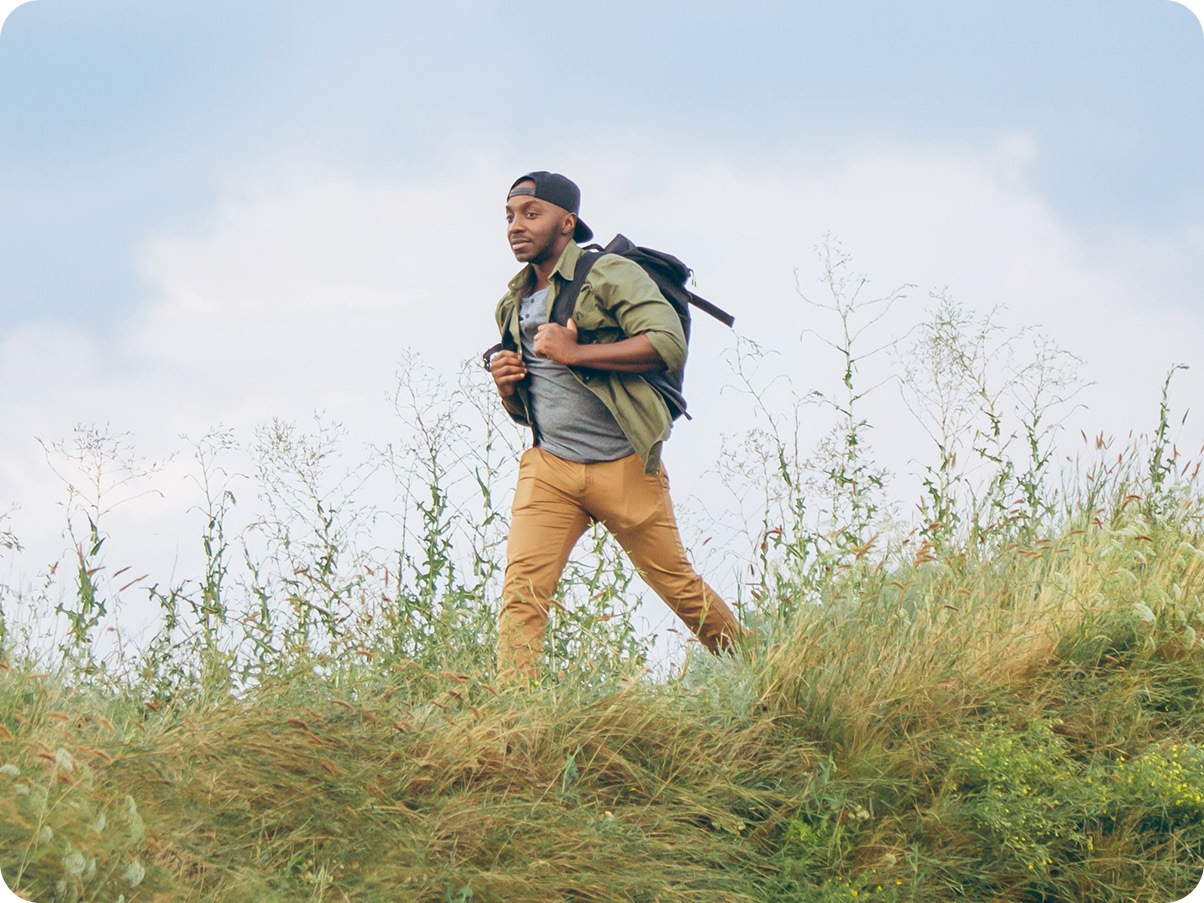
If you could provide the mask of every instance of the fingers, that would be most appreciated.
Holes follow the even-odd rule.
[[[552,323],[546,323],[538,326],[533,342],[532,349],[535,354],[563,364],[571,363],[571,355],[578,342],[576,326],[570,319],[571,328]]]
[[[511,395],[515,390],[516,385],[526,377],[526,368],[521,355],[514,351],[505,350],[495,353],[490,360],[490,373],[500,393],[505,396]]]

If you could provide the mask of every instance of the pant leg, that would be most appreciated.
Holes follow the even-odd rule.
[[[497,656],[499,680],[508,681],[518,677],[530,679],[538,675],[538,662],[543,648],[549,603],[572,549],[591,521],[580,501],[583,466],[562,460],[536,447],[526,451],[521,460],[513,504],[500,616]]]
[[[639,456],[633,455],[614,462],[589,465],[585,495],[587,510],[605,525],[624,549],[644,580],[710,651],[714,652],[729,646],[734,638],[745,633],[729,606],[700,576],[689,561],[681,541],[670,499],[668,481],[663,464],[658,474],[646,474]]]

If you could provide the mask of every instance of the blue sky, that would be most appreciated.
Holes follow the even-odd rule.
[[[979,314],[1004,304],[1016,326],[1037,325],[1084,360],[1084,409],[1068,430],[1149,430],[1162,378],[1173,363],[1196,363],[1204,332],[1204,30],[1188,7],[1170,0],[1010,0],[1006,2],[890,2],[610,3],[606,12],[567,4],[439,3],[189,2],[33,0],[12,10],[0,32],[0,273],[0,511],[27,548],[25,568],[43,567],[61,548],[61,491],[35,438],[62,440],[77,423],[108,424],[156,455],[220,422],[248,433],[257,424],[322,408],[365,443],[388,435],[381,412],[396,368],[413,355],[449,372],[492,341],[491,308],[514,267],[502,237],[502,194],[514,176],[536,167],[563,170],[583,186],[583,215],[603,237],[617,231],[676,253],[695,267],[700,292],[736,314],[740,334],[776,351],[802,387],[823,377],[822,355],[801,338],[811,323],[794,283],[814,283],[816,242],[834,232],[878,288],[914,283],[908,314],[914,323],[931,290],[945,288]],[[722,393],[733,337],[708,325],[696,329],[689,385],[695,420],[670,454],[693,486],[715,462],[722,435],[739,429],[739,402]],[[153,553],[171,559],[186,542],[165,513],[188,507],[174,488],[135,519]],[[894,396],[875,415],[894,469],[908,473],[918,440],[905,439]],[[1199,365],[1176,380],[1178,410],[1204,392]],[[1190,420],[1180,438],[1196,448],[1202,430]]]

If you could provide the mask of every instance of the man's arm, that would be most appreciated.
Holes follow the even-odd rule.
[[[584,368],[635,373],[644,373],[680,368],[685,362],[686,344],[679,317],[670,303],[665,300],[650,277],[635,263],[614,255],[604,255],[594,265],[586,285],[596,290],[598,302],[627,337],[614,342],[579,344],[576,323],[572,320],[565,326],[546,324],[539,327],[535,347],[537,352],[559,363]]]
[[[616,255],[605,255],[595,264],[590,276],[600,277],[594,285],[600,305],[616,322],[627,337],[641,337],[650,342],[661,362],[657,369],[677,370],[684,366],[687,352],[686,343],[680,319],[675,309],[663,296],[647,273],[636,263]]]
[[[612,343],[579,344],[577,326],[571,318],[565,327],[554,324],[543,324],[538,328],[533,345],[534,353],[564,365],[591,369],[635,373],[657,372],[665,369],[665,363],[647,335],[637,335]]]

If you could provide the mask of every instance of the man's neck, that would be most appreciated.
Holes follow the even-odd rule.
[[[566,240],[550,249],[546,258],[538,262],[532,261],[531,265],[535,274],[535,283],[534,290],[539,291],[549,286],[551,274],[555,272],[557,265],[570,241]]]

